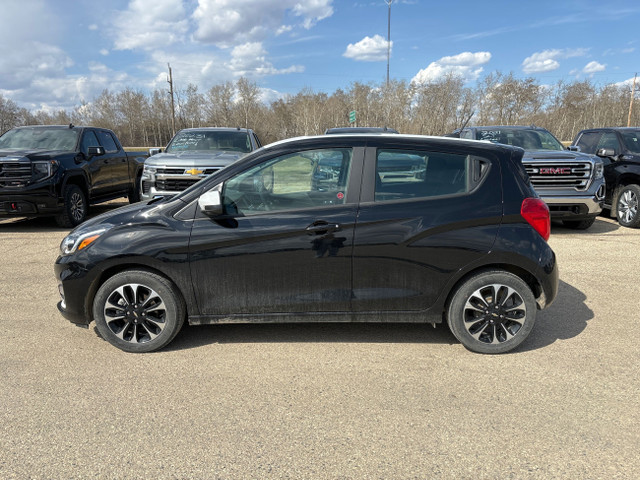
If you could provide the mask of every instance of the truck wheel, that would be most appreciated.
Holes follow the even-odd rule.
[[[56,216],[56,222],[60,227],[69,228],[74,227],[83,222],[86,218],[88,207],[86,196],[83,191],[79,186],[72,184],[67,184],[63,190],[63,199],[64,203],[62,212]]]
[[[157,274],[142,270],[125,270],[106,280],[97,291],[93,304],[93,315],[98,330],[102,338],[123,351],[135,353],[151,352],[166,346],[176,335],[183,324],[186,312],[182,298],[176,287],[167,279]]]
[[[621,188],[617,197],[616,208],[618,221],[620,225],[627,227],[636,228],[640,226],[640,212],[638,206],[639,206],[640,192],[640,186],[633,184],[629,184]]]
[[[597,218],[593,217],[585,220],[563,220],[563,224],[565,227],[577,230],[585,230],[592,226],[596,219]]]
[[[488,270],[473,275],[459,286],[451,298],[447,311],[447,322],[455,337],[469,350],[480,353],[495,354],[510,351],[524,341],[534,326],[536,314],[535,299],[531,290],[525,282],[514,274],[500,270]]]

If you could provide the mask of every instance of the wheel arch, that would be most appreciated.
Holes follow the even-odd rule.
[[[66,176],[65,177],[60,187],[59,195],[61,195],[67,185],[75,185],[79,187],[83,192],[88,202],[90,201],[90,193],[88,187],[89,183],[84,173],[77,172],[79,173],[72,173]]]
[[[174,281],[163,271],[147,264],[143,263],[129,262],[111,266],[102,271],[91,284],[86,295],[85,306],[85,311],[89,318],[93,321],[93,304],[98,290],[107,280],[124,271],[133,270],[144,271],[158,275],[162,277],[173,285],[180,296],[180,300],[184,306],[187,317],[189,316],[189,304],[187,301],[187,297],[180,287],[180,285]]]

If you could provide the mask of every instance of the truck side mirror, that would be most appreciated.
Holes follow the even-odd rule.
[[[162,153],[162,148],[150,148],[149,151],[149,156],[152,156],[157,154]]]
[[[208,216],[212,217],[219,216],[223,214],[223,207],[220,192],[215,190],[211,190],[204,193],[199,197],[198,202],[199,207],[202,213]]]
[[[88,155],[89,157],[105,155],[105,151],[104,147],[100,146],[91,146],[87,148]]]
[[[567,147],[567,150],[575,152],[580,152],[581,150],[579,146],[575,145],[571,145]]]
[[[616,155],[615,150],[611,149],[602,148],[597,150],[596,155],[599,157],[613,157]]]

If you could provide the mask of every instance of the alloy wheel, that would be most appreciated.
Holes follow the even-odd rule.
[[[638,197],[633,191],[628,189],[622,192],[619,199],[618,208],[618,214],[621,219],[626,223],[631,223],[638,213]]]

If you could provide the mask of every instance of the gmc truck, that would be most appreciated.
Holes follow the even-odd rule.
[[[163,153],[161,149],[149,149],[150,157],[146,160],[141,180],[142,199],[147,200],[157,197],[172,196],[184,190],[205,177],[229,165],[248,153],[260,147],[261,143],[256,134],[251,129],[212,127],[184,129],[178,132],[169,143]]]
[[[70,125],[66,126],[32,126],[18,127],[8,131],[0,137],[0,217],[19,217],[54,216],[58,225],[66,228],[76,226],[85,220],[89,205],[127,196],[131,203],[140,201],[139,181],[142,171],[145,157],[140,155],[130,156],[124,151],[116,135],[109,129]]]
[[[534,126],[475,126],[457,130],[447,136],[487,141],[520,147],[525,150],[522,162],[536,191],[549,207],[552,219],[561,220],[566,227],[581,230],[588,229],[602,210],[605,193],[605,185],[602,160],[596,156],[578,152],[572,147],[568,150],[546,129]]]
[[[618,219],[620,225],[633,228],[640,227],[640,212],[639,208],[640,194],[640,128],[609,127],[589,129],[579,132],[573,142],[573,146],[583,152],[601,157],[604,163],[604,175],[606,183],[606,193],[603,207],[609,211],[611,216]]]

